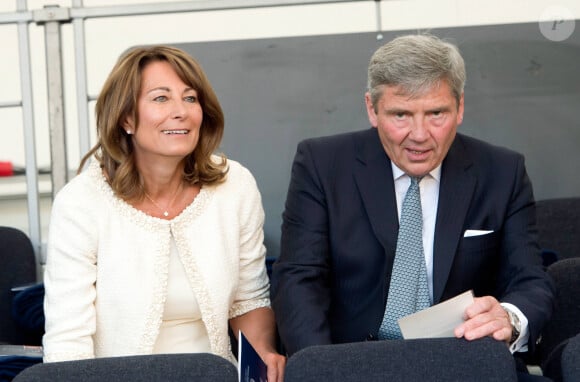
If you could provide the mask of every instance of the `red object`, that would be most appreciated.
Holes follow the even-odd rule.
[[[0,162],[0,177],[9,176],[13,176],[14,174],[14,170],[13,166],[11,162],[1,161]]]

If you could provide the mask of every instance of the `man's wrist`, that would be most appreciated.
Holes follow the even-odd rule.
[[[522,329],[521,323],[519,318],[517,314],[508,308],[504,306],[503,305],[503,309],[506,311],[511,326],[512,332],[511,337],[509,343],[511,345],[518,339],[521,333]]]

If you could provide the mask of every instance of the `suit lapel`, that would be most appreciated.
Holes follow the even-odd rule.
[[[442,170],[436,224],[435,229],[433,259],[433,293],[434,303],[440,302],[459,242],[462,238],[465,219],[476,184],[476,179],[470,170],[472,163],[467,153],[464,149],[460,135],[458,135],[453,143],[447,156],[442,165]]]
[[[357,162],[355,166],[355,181],[361,195],[363,203],[375,235],[384,248],[386,253],[394,256],[398,230],[398,220],[391,164],[380,142],[376,129],[372,128],[366,133],[358,136],[359,140],[355,142],[356,158]]]

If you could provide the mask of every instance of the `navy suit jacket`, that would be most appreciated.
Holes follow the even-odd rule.
[[[306,140],[299,144],[293,165],[282,225],[281,253],[273,267],[271,297],[281,339],[289,354],[311,345],[364,341],[376,337],[385,309],[398,232],[398,217],[391,163],[382,146],[375,128],[362,131]],[[433,296],[435,304],[471,289],[476,296],[492,295],[502,302],[509,302],[518,307],[529,320],[531,350],[553,310],[553,285],[541,264],[535,221],[535,206],[531,184],[526,173],[523,155],[462,135],[458,133],[442,165],[433,254]],[[493,230],[490,234],[464,238],[466,229]]]

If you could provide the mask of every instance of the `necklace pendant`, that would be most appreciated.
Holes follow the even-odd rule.
[[[167,211],[163,212],[163,215],[166,217],[170,216],[169,215],[169,213],[170,212]]]

